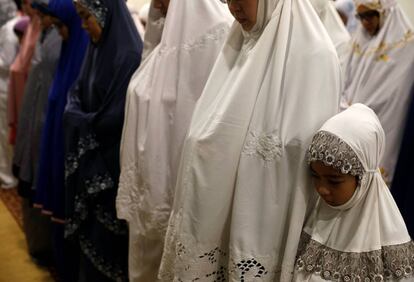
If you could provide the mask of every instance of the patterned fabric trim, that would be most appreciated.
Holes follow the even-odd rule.
[[[118,219],[117,217],[110,213],[104,210],[104,207],[100,205],[97,205],[95,210],[95,214],[98,221],[105,226],[105,228],[113,232],[114,234],[119,235],[124,235],[128,234],[128,229],[126,223],[123,221]]]
[[[383,246],[381,250],[377,250],[369,252],[356,253],[350,252],[342,252],[327,247],[311,239],[311,236],[303,232],[301,238],[295,267],[297,271],[303,271],[320,276],[323,280],[334,281],[378,282],[393,279],[398,281],[403,278],[409,278],[413,277],[414,259],[414,245],[413,241],[404,244],[388,246]]]
[[[88,151],[95,149],[100,146],[96,140],[94,135],[89,135],[84,138],[80,138],[77,145],[77,151],[72,153],[70,153],[66,156],[65,165],[65,177],[66,179],[76,171],[79,165],[79,162],[82,156]]]
[[[98,193],[106,190],[111,189],[115,186],[114,182],[108,173],[104,175],[96,175],[91,179],[85,181],[85,192],[75,197],[75,203],[74,216],[68,219],[67,220],[65,228],[65,237],[68,237],[72,235],[77,231],[80,226],[81,222],[85,220],[88,216],[88,200],[94,197]]]
[[[349,145],[337,136],[325,131],[319,131],[314,137],[308,151],[308,163],[316,161],[322,161],[327,166],[331,166],[339,170],[344,174],[350,174],[354,176],[358,176],[360,180],[364,177],[365,171],[356,154]]]
[[[98,270],[106,276],[114,281],[121,282],[128,281],[127,273],[125,273],[119,265],[112,264],[103,258],[99,253],[94,247],[91,241],[87,240],[84,236],[79,236],[80,247],[82,252]]]

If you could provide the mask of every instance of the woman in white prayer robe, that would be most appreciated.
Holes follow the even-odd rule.
[[[164,238],[173,199],[175,182],[180,159],[182,146],[195,105],[202,92],[210,72],[227,36],[232,20],[226,5],[216,0],[171,0],[167,9],[159,0],[153,2],[153,7],[160,7],[161,14],[167,15],[160,43],[148,56],[129,84],[121,151],[121,173],[117,204],[118,217],[128,220],[130,241],[129,250],[129,276],[131,281],[156,281],[162,254]]]
[[[318,15],[326,29],[337,51],[338,56],[341,64],[342,69],[344,70],[346,65],[347,60],[351,47],[351,37],[334,6],[333,2],[330,0],[310,0]]]
[[[343,107],[357,103],[365,104],[375,111],[384,129],[386,136],[385,152],[380,165],[387,183],[391,185],[400,148],[406,115],[410,97],[410,91],[412,83],[412,73],[414,73],[414,32],[412,24],[395,0],[355,0],[356,6],[361,23],[353,38],[352,49],[347,65],[345,87],[343,98],[345,103]]]
[[[295,271],[295,282],[350,281],[414,281],[414,244],[409,235],[405,223],[389,190],[381,175],[379,164],[385,148],[385,134],[378,118],[372,110],[363,104],[354,104],[350,108],[328,120],[315,135],[308,151],[308,160],[314,181],[313,186],[320,196],[314,209],[303,230]]]
[[[308,188],[311,182],[305,159],[305,152],[311,141],[311,137],[326,119],[338,113],[341,72],[335,49],[329,36],[309,1],[297,0],[228,0],[228,6],[236,20],[214,67],[202,95],[197,104],[185,142],[175,192],[174,203],[165,241],[159,276],[165,281],[291,281],[300,234],[313,193]]]

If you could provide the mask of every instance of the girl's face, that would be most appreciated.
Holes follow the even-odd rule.
[[[322,199],[328,204],[332,206],[339,206],[344,204],[348,202],[352,197],[357,187],[358,182],[356,177],[348,174],[343,174],[335,168],[329,166],[325,166],[322,161],[316,161],[311,163],[310,167],[312,175],[314,186],[316,190]]]
[[[169,4],[170,0],[154,0],[154,4],[153,2],[154,8],[155,8],[159,10],[164,17],[167,15]]]
[[[91,38],[92,42],[97,43],[101,37],[102,33],[102,29],[98,22],[98,21],[95,16],[90,13],[88,9],[77,2],[75,2],[75,5],[77,12],[80,17],[82,21],[82,28],[85,29]]]
[[[378,11],[374,10],[371,9],[363,5],[359,5],[357,9],[357,18],[360,20],[362,25],[367,32],[372,36],[376,35],[378,32],[380,28],[380,15]]]
[[[257,20],[258,0],[226,0],[230,11],[236,20],[241,24],[242,28],[246,31],[251,31],[255,25]]]

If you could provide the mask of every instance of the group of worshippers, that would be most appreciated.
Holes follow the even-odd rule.
[[[54,264],[62,281],[98,282],[113,281],[151,282],[158,281],[414,281],[414,218],[411,175],[414,135],[414,28],[396,0],[151,0],[144,16],[123,0],[0,0],[0,155],[0,180],[4,188],[17,186],[22,199],[23,222],[30,255],[39,264]]]

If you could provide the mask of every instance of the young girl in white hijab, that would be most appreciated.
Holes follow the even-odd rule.
[[[398,4],[396,0],[355,0],[357,10],[361,23],[353,38],[353,43],[352,51],[349,57],[345,74],[346,79],[344,95],[343,97],[346,104],[361,103],[366,105],[375,111],[384,129],[387,141],[383,158],[380,165],[387,183],[391,185],[402,138],[403,128],[409,102],[412,82],[412,73],[414,73],[414,28]]]
[[[385,147],[385,134],[377,117],[371,109],[361,104],[354,104],[350,108],[328,120],[316,134],[308,151],[308,160],[315,187],[320,196],[314,209],[303,230],[296,264],[294,281],[303,282],[336,281],[414,281],[414,244],[409,235],[403,219],[386,184],[382,178],[379,166]]]
[[[228,5],[236,21],[233,25],[195,109],[185,142],[178,175],[173,208],[168,227],[160,275],[166,281],[291,281],[296,252],[310,194],[307,188],[310,182],[305,161],[305,149],[310,142],[313,134],[325,120],[337,112],[339,103],[340,79],[340,67],[334,46],[309,1],[297,0],[229,0]]]

